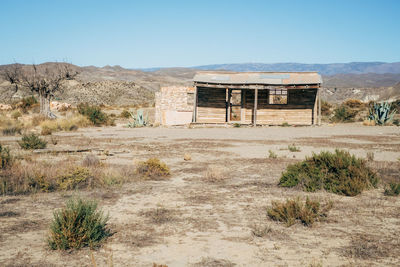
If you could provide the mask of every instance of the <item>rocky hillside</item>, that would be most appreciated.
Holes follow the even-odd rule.
[[[190,85],[190,79],[193,77],[184,78],[178,75],[177,77],[162,73],[154,73],[137,70],[131,70],[116,66],[107,66],[100,68],[92,66],[86,67],[80,67],[72,65],[73,69],[77,70],[79,73],[76,80],[67,82],[63,91],[56,94],[56,98],[62,101],[74,104],[82,102],[87,102],[95,104],[122,105],[154,104],[154,92],[158,91],[160,86],[175,85]],[[16,93],[14,87],[0,77],[0,103],[8,103],[30,94],[30,92],[23,88]],[[0,72],[6,65],[0,66]],[[57,63],[44,63],[49,65]]]

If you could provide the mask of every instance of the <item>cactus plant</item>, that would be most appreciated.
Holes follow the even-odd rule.
[[[393,121],[394,115],[396,114],[397,110],[395,109],[391,110],[391,104],[387,102],[382,102],[380,103],[374,103],[371,107],[370,106],[368,119],[374,121],[375,121],[376,124],[380,125],[384,125]]]
[[[137,112],[136,116],[131,112],[130,111],[131,118],[132,116],[133,121],[128,123],[128,127],[131,128],[147,126],[148,124],[148,114],[144,115],[144,113],[142,109],[138,109]]]

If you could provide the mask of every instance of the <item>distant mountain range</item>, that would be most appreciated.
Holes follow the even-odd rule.
[[[192,67],[196,69],[207,70],[218,70],[241,71],[316,71],[323,75],[350,74],[356,74],[375,73],[379,74],[392,73],[400,73],[400,62],[391,63],[379,62],[353,62],[349,63],[316,64],[288,63],[276,63],[272,64],[256,63],[228,64],[207,65]]]
[[[288,63],[274,63],[270,64],[262,63],[248,63],[226,64],[205,65],[189,67],[192,69],[203,70],[220,70],[244,72],[247,71],[275,71],[279,72],[290,71],[316,71],[323,75],[350,74],[359,74],[374,73],[378,74],[395,73],[400,73],[400,62],[389,63],[383,62],[353,62],[349,63],[341,63],[319,64]],[[143,71],[152,72],[161,70],[165,68],[151,68],[147,69],[142,69]]]

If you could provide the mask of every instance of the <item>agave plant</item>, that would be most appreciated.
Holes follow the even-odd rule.
[[[148,115],[147,113],[145,117],[143,110],[139,109],[138,111],[137,109],[137,113],[135,116],[134,114],[130,112],[131,118],[132,116],[133,121],[128,123],[128,127],[131,128],[147,126],[148,124]]]
[[[370,106],[368,119],[372,121],[376,121],[374,122],[379,125],[384,125],[393,121],[394,115],[396,114],[397,110],[395,109],[391,110],[391,104],[387,102],[382,102],[380,103],[374,103],[371,107]]]

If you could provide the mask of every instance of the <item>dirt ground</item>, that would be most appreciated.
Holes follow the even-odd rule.
[[[360,157],[366,157],[368,152],[373,152],[374,161],[370,163],[378,172],[384,180],[400,180],[400,127],[367,127],[355,124],[316,127],[210,128],[145,128],[129,129],[122,126],[80,129],[74,132],[52,134],[57,140],[57,145],[49,144],[49,149],[58,152],[35,154],[38,158],[55,162],[70,157],[83,159],[88,153],[96,153],[104,163],[121,165],[132,165],[137,161],[157,157],[166,162],[171,169],[172,176],[164,181],[133,181],[116,188],[46,193],[39,193],[32,195],[0,196],[0,266],[96,266],[150,266],[154,263],[172,266],[400,266],[400,198],[383,196],[383,185],[376,189],[367,191],[356,197],[340,196],[324,192],[307,193],[294,189],[285,189],[277,186],[280,175],[287,165],[321,150],[346,149]],[[64,206],[64,201],[73,195],[77,195],[97,199],[104,212],[110,215],[109,225],[114,234],[99,249],[61,252],[49,250],[46,240],[53,211]],[[298,196],[333,201],[334,205],[326,221],[307,227],[297,223],[289,228],[266,217],[266,209],[273,200],[283,200]],[[18,137],[0,137],[0,142],[16,150]],[[223,179],[215,182],[204,179],[209,169],[217,170]],[[287,147],[294,143],[301,151],[292,153]],[[88,151],[65,154],[65,150],[76,150],[77,148]],[[278,155],[277,159],[269,158],[269,149]],[[191,160],[184,161],[184,154],[190,154]]]

